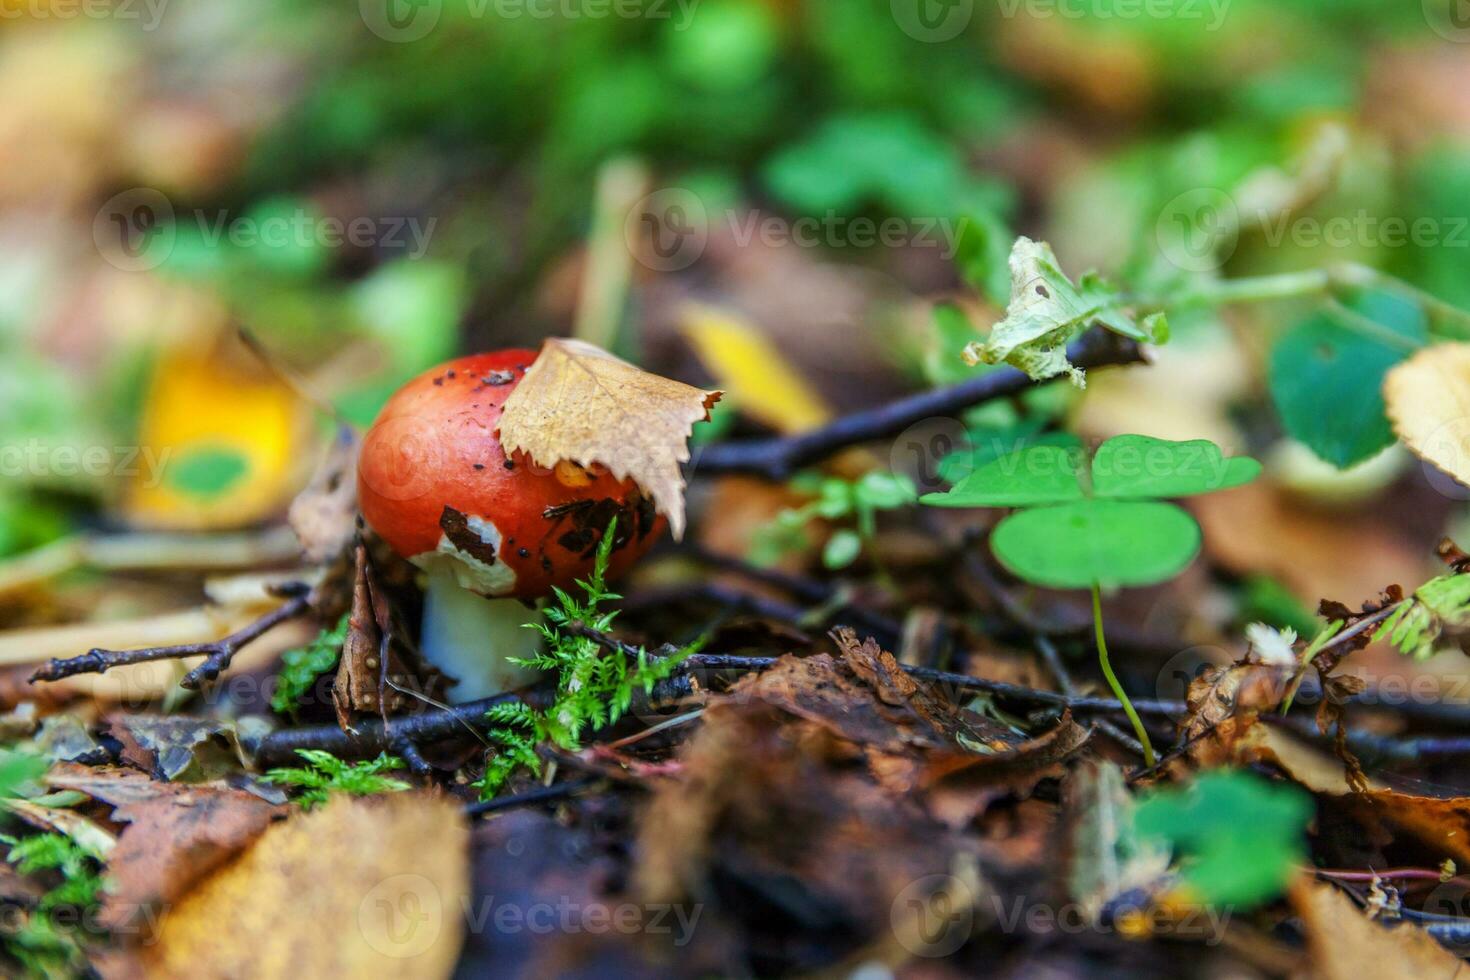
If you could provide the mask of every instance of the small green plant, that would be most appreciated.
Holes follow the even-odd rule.
[[[372,760],[349,763],[323,750],[297,749],[297,753],[309,764],[305,767],[280,767],[269,770],[262,778],[265,782],[293,787],[302,790],[295,800],[306,810],[327,801],[331,793],[345,793],[357,796],[365,796],[411,789],[410,784],[383,774],[404,767],[402,759],[384,753]]]
[[[1134,828],[1141,837],[1165,841],[1181,864],[1181,882],[1192,901],[1231,906],[1253,905],[1279,896],[1305,857],[1304,833],[1312,812],[1311,800],[1296,787],[1276,784],[1243,771],[1215,771],[1199,775],[1187,788],[1159,790],[1139,801],[1133,812]]]
[[[830,535],[823,550],[823,566],[835,570],[850,566],[865,549],[873,555],[877,513],[910,505],[918,499],[917,489],[906,476],[874,470],[855,481],[806,473],[791,482],[792,489],[812,495],[815,499],[800,507],[785,510],[758,532],[751,557],[757,564],[772,564],[786,553],[809,547],[808,525],[817,518],[832,522],[853,522],[853,527],[840,527]]]
[[[1092,594],[1095,634],[1101,668],[1116,697],[1123,704],[1151,766],[1155,757],[1147,732],[1111,668],[1103,629],[1100,594],[1104,589],[1155,584],[1177,575],[1195,557],[1200,545],[1200,528],[1185,510],[1159,499],[1194,495],[1244,484],[1259,475],[1260,465],[1248,457],[1225,458],[1218,447],[1205,440],[1175,442],[1127,434],[1106,441],[1088,461],[1078,446],[1034,445],[981,466],[947,492],[924,495],[922,502],[933,506],[1018,508],[998,524],[989,538],[996,558],[1010,571],[1032,584],[1061,589],[1088,588]]]
[[[294,716],[302,699],[314,686],[318,677],[335,667],[339,659],[348,631],[349,614],[345,614],[333,628],[323,630],[307,645],[283,653],[276,688],[271,697],[271,705],[276,712]]]
[[[595,640],[567,632],[566,627],[579,623],[599,632],[609,630],[618,612],[602,610],[603,604],[621,597],[607,590],[605,576],[617,525],[614,517],[599,545],[591,577],[577,583],[586,596],[580,601],[562,589],[555,589],[555,601],[544,611],[544,621],[528,626],[539,631],[546,641],[544,651],[533,658],[514,661],[556,674],[557,684],[555,702],[543,712],[519,701],[494,707],[486,715],[494,725],[487,734],[497,747],[482,778],[475,783],[484,798],[491,798],[518,768],[540,773],[541,763],[535,747],[545,740],[572,752],[579,748],[582,731],[599,728],[617,721],[630,708],[635,691],[649,692],[657,682],[671,676],[684,658],[698,649],[698,642],[668,656],[652,658],[640,648],[634,663],[620,654],[607,652]]]
[[[85,968],[85,955],[74,935],[56,924],[56,912],[62,909],[90,910],[97,904],[105,882],[99,871],[99,858],[65,835],[57,833],[41,833],[20,839],[0,834],[0,840],[11,847],[5,858],[22,875],[51,874],[59,878],[59,884],[42,895],[20,926],[5,936],[5,949],[30,976],[79,976]]]

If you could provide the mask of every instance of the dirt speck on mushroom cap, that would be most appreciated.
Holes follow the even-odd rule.
[[[446,553],[442,520],[447,509],[494,526],[500,534],[495,557],[514,577],[497,576],[496,595],[532,598],[549,594],[552,585],[566,586],[590,573],[597,544],[613,515],[618,518],[617,536],[608,571],[615,576],[627,570],[655,541],[666,525],[633,481],[619,481],[598,468],[570,473],[539,467],[518,453],[507,460],[496,433],[503,405],[537,355],[532,350],[512,349],[464,357],[434,368],[407,383],[389,400],[365,438],[359,469],[360,505],[366,522],[405,558]],[[476,561],[484,562],[485,554],[477,548]]]

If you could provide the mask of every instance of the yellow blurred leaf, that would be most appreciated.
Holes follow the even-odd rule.
[[[523,451],[537,464],[548,469],[567,459],[586,467],[600,463],[618,479],[633,479],[653,500],[659,512],[667,516],[675,537],[681,536],[684,526],[684,481],[679,466],[690,458],[688,440],[694,423],[708,418],[709,411],[723,393],[706,391],[644,371],[586,342],[550,337],[504,406],[498,435],[506,453]]]
[[[1462,483],[1470,484],[1470,343],[1444,343],[1428,347],[1393,368],[1385,377],[1383,392],[1389,418],[1395,432],[1412,451]]]
[[[469,896],[468,829],[458,806],[447,799],[418,794],[396,794],[367,800],[340,796],[319,810],[298,815],[267,830],[250,850],[205,880],[163,917],[155,941],[137,948],[133,962],[116,974],[166,978],[261,977],[320,978],[365,977],[437,978],[450,976],[463,942],[464,913]]]
[[[237,363],[221,353],[189,351],[164,355],[155,366],[141,421],[139,462],[130,478],[125,508],[130,519],[147,526],[192,529],[236,527],[255,523],[283,509],[300,482],[307,428],[305,407],[297,395],[274,375]]]
[[[830,420],[833,412],[768,338],[751,324],[726,312],[702,305],[690,305],[685,312],[681,328],[701,362],[742,413],[786,435],[817,427]]]

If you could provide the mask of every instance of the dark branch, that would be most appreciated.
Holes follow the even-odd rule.
[[[584,778],[538,788],[519,794],[469,804],[464,807],[464,815],[472,817],[542,803],[556,801],[583,791],[604,781],[597,778]]]
[[[550,689],[532,688],[398,718],[386,723],[376,718],[364,720],[351,731],[345,731],[334,724],[279,730],[264,737],[254,747],[255,760],[261,768],[295,760],[297,749],[321,749],[343,758],[364,758],[401,745],[406,741],[418,745],[426,745],[456,737],[476,737],[490,726],[486,714],[492,707],[521,700],[538,708],[545,708],[550,702]]]
[[[112,668],[148,662],[204,655],[208,658],[180,681],[184,688],[196,689],[225,670],[239,650],[281,624],[306,614],[313,605],[309,587],[298,582],[281,588],[281,594],[289,597],[285,603],[238,631],[217,641],[129,650],[94,649],[83,655],[67,659],[53,659],[32,674],[30,682],[53,681],[85,673],[102,673]]]
[[[856,445],[897,435],[909,427],[929,418],[952,416],[977,404],[1019,394],[1034,384],[1023,372],[1007,366],[952,386],[909,396],[874,408],[841,417],[820,428],[789,437],[722,443],[705,448],[695,459],[691,472],[714,473],[750,473],[781,481],[800,468]],[[1079,367],[1088,368],[1143,362],[1143,356],[1137,344],[1097,328],[1069,347],[1068,358]]]

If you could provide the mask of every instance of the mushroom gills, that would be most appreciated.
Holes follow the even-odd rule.
[[[526,625],[541,620],[540,610],[514,598],[487,598],[462,588],[452,561],[423,562],[428,577],[420,645],[426,661],[458,681],[450,690],[449,699],[455,703],[486,698],[529,685],[541,676],[538,670],[510,662],[509,658],[532,658],[541,648],[540,634]]]

